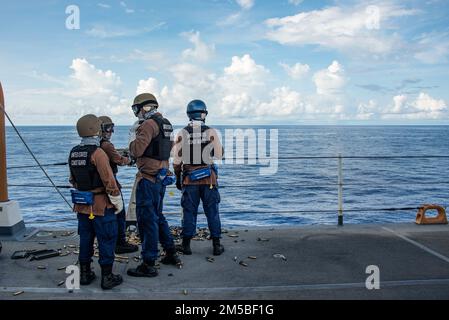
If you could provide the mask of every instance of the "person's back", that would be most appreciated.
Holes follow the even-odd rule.
[[[99,247],[99,263],[101,267],[101,288],[110,289],[122,283],[121,275],[114,275],[112,271],[117,233],[115,214],[122,210],[123,206],[121,199],[121,194],[109,163],[109,159],[104,151],[100,147],[100,121],[95,115],[87,115],[79,119],[77,126],[77,131],[82,140],[80,144],[72,149],[69,156],[70,181],[77,190],[72,191],[72,201],[74,205],[74,210],[78,215],[78,231],[80,238],[79,262],[81,267],[80,280],[80,285],[88,285],[96,278],[95,274],[91,269],[91,263],[94,250],[94,239],[97,238]]]
[[[218,171],[212,159],[222,159],[222,147],[217,132],[205,124],[205,120],[208,113],[207,108],[204,102],[199,100],[194,100],[187,105],[187,112],[190,122],[178,135],[173,151],[175,156],[174,163],[174,168],[177,179],[177,188],[182,191],[181,205],[183,209],[183,229],[182,233],[183,241],[182,245],[177,247],[177,249],[187,255],[191,254],[190,242],[196,233],[197,216],[200,200],[202,201],[213,243],[213,255],[220,255],[225,250],[220,243],[221,231],[221,224],[219,214],[220,195],[218,189]]]
[[[131,155],[136,158],[136,163],[138,170],[138,178],[145,178],[151,181],[155,182],[155,177],[161,169],[168,169],[169,165],[170,151],[172,146],[172,142],[170,138],[171,133],[173,130],[167,119],[163,118],[162,113],[156,112],[146,119],[142,119],[136,131],[136,139],[131,142],[129,146],[129,150]]]
[[[169,121],[157,112],[159,105],[153,94],[145,93],[135,97],[133,108],[134,114],[140,119],[131,132],[129,148],[131,156],[135,157],[138,170],[136,181],[136,215],[139,234],[142,240],[142,263],[135,268],[128,269],[127,274],[134,277],[153,277],[158,275],[155,263],[159,254],[158,242],[160,242],[166,253],[165,257],[161,260],[162,264],[181,265],[181,261],[177,255],[174,242],[167,222],[163,214],[163,202],[167,181],[170,154],[172,146],[171,135],[173,128]]]

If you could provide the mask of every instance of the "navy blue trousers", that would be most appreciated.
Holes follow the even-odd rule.
[[[142,244],[142,257],[145,263],[157,260],[159,252],[158,245],[159,241],[165,251],[173,250],[175,246],[167,221],[162,212],[163,208],[163,201],[165,194],[166,187],[159,182],[154,183],[149,180],[142,178],[139,182],[136,189],[136,211],[137,223]]]
[[[197,216],[200,200],[202,201],[204,212],[206,216],[211,237],[218,238],[221,236],[221,224],[219,214],[220,195],[216,186],[210,189],[210,185],[184,185],[181,203],[183,210],[183,222],[182,220],[183,229],[182,233],[183,237],[191,238],[196,234]]]
[[[104,216],[97,216],[92,220],[89,219],[89,215],[85,214],[78,214],[78,233],[80,237],[79,263],[89,263],[92,261],[92,257],[94,253],[94,240],[96,236],[99,249],[99,265],[113,265],[115,255],[114,255],[117,239],[117,219],[113,209],[105,209],[105,213]]]

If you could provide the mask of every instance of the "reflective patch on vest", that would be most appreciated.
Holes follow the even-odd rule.
[[[173,128],[171,124],[163,124],[163,130],[165,139],[166,138],[170,138],[173,131]]]
[[[71,166],[85,166],[87,165],[87,161],[85,160],[71,160]]]
[[[72,158],[87,158],[88,154],[88,152],[72,152],[71,155]]]
[[[197,145],[209,143],[208,137],[206,132],[194,132],[190,134],[189,135],[189,144],[194,145],[199,144]]]

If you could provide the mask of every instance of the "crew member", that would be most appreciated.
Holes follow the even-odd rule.
[[[98,118],[101,120],[102,138],[100,144],[101,148],[105,151],[109,158],[111,167],[119,188],[121,191],[121,185],[118,181],[117,176],[118,170],[118,166],[123,166],[128,165],[132,162],[130,158],[122,156],[115,148],[111,141],[112,134],[114,133],[114,124],[111,118],[107,116],[102,116]],[[126,213],[124,207],[123,210],[117,215],[118,233],[117,242],[115,252],[117,254],[130,253],[138,251],[138,246],[127,242],[126,237]]]
[[[200,100],[194,100],[189,103],[187,107],[187,115],[189,119],[189,124],[178,134],[174,148],[174,170],[177,177],[177,188],[182,191],[181,205],[183,209],[182,229],[182,245],[177,246],[178,251],[182,252],[187,255],[192,255],[190,244],[192,237],[196,235],[197,216],[200,200],[202,201],[210,232],[213,243],[213,255],[221,255],[224,251],[224,247],[220,244],[221,230],[221,224],[219,214],[219,209],[220,197],[217,180],[218,176],[218,170],[212,159],[221,159],[223,154],[223,149],[216,131],[205,124],[208,113],[206,104]]]
[[[76,191],[72,191],[72,199],[74,203],[74,210],[78,215],[78,231],[80,238],[79,263],[81,268],[80,279],[80,285],[89,285],[96,277],[91,268],[92,257],[94,253],[94,239],[97,238],[99,253],[99,263],[101,267],[101,287],[106,290],[121,284],[123,280],[121,276],[112,273],[117,233],[117,221],[116,214],[123,210],[122,197],[115,178],[109,163],[109,159],[105,152],[100,148],[101,132],[101,121],[94,115],[89,114],[79,119],[77,123],[77,132],[82,139],[80,144],[72,149],[69,156],[70,180]]]
[[[158,112],[158,103],[153,94],[145,93],[137,96],[132,107],[134,114],[140,120],[131,128],[129,149],[131,156],[135,158],[138,169],[136,195],[136,211],[137,223],[142,243],[142,254],[143,262],[135,268],[127,270],[128,275],[136,277],[153,277],[159,275],[155,265],[159,253],[158,244],[159,240],[166,254],[161,263],[166,264],[180,265],[181,261],[177,255],[175,245],[167,222],[162,212],[163,208],[163,201],[166,189],[166,180],[172,175],[168,170],[172,145],[171,136],[173,128],[169,121]]]

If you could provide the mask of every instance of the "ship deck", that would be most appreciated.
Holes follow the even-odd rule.
[[[2,238],[3,249],[0,255],[0,299],[121,299],[162,299],[177,300],[206,299],[219,300],[258,299],[263,300],[290,299],[449,299],[449,225],[419,226],[412,224],[390,224],[386,225],[347,225],[343,227],[329,226],[260,228],[232,230],[222,236],[226,252],[217,258],[212,256],[210,241],[192,241],[193,256],[181,256],[184,263],[183,268],[161,265],[159,276],[154,278],[132,278],[126,275],[127,268],[138,264],[134,258],[137,254],[122,255],[130,258],[115,263],[114,270],[125,278],[121,286],[109,291],[101,290],[98,277],[91,285],[69,292],[62,283],[67,277],[63,268],[76,262],[78,238],[74,229],[71,235],[66,230],[29,230],[16,241]],[[13,260],[9,257],[16,250],[45,249],[59,249],[70,254],[39,261]],[[365,269],[370,265],[377,265],[380,271],[380,290],[368,290],[364,284],[368,276]],[[100,273],[96,257],[93,263],[97,277]],[[206,257],[214,257],[214,261],[208,261]],[[284,255],[286,259],[279,258],[276,254]]]

